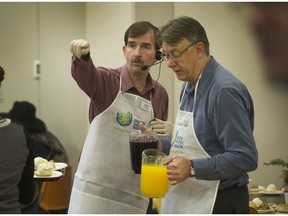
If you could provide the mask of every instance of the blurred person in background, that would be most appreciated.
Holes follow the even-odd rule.
[[[249,25],[253,32],[258,46],[260,51],[264,66],[264,70],[269,81],[274,84],[280,84],[288,87],[288,18],[288,2],[255,2],[253,3],[249,3]]]
[[[31,103],[27,101],[15,101],[11,110],[7,113],[1,113],[2,116],[5,116],[16,122],[20,124],[28,131],[34,142],[35,157],[42,157],[48,160],[52,160],[55,162],[60,162],[69,163],[68,157],[65,150],[63,146],[57,137],[52,133],[48,130],[46,125],[41,119],[37,118],[36,113],[36,107]]]
[[[4,116],[19,124],[23,126],[33,140],[34,153],[34,157],[40,157],[44,158],[49,161],[52,160],[55,162],[61,162],[69,164],[68,157],[65,150],[63,146],[57,137],[48,130],[45,123],[41,119],[37,118],[36,113],[36,107],[31,103],[27,101],[15,101],[11,110],[7,113],[1,113],[0,115]],[[35,182],[35,192],[33,201],[31,203],[22,206],[22,213],[28,214],[33,213],[45,213],[39,206],[39,201],[42,182]]]
[[[61,162],[69,164],[68,157],[65,150],[63,146],[57,137],[48,130],[45,123],[41,119],[37,118],[36,113],[36,107],[31,103],[27,101],[15,101],[11,110],[7,113],[1,113],[0,115],[4,116],[19,124],[23,126],[33,140],[34,152],[34,157],[41,157],[47,160],[52,160],[55,162]],[[39,213],[45,213],[39,206],[40,190],[41,192],[42,182],[35,182],[35,192],[33,200],[31,203],[22,206],[22,213],[28,214]]]
[[[5,118],[0,113],[0,156],[1,160],[0,167],[0,214],[21,214],[21,206],[29,204],[34,199],[34,182],[33,178],[34,174],[34,158],[33,141],[22,126],[12,122],[9,118]],[[3,80],[4,80],[5,71],[0,65],[0,87]]]

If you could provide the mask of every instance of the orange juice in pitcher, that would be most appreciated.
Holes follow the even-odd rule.
[[[166,155],[163,153],[155,149],[148,149],[143,151],[142,157],[141,176],[141,188],[142,192],[145,196],[153,198],[157,198],[164,197],[168,190],[168,179],[167,170],[166,166],[163,165]]]

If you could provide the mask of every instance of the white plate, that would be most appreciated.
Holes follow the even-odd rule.
[[[261,188],[252,188],[251,187],[250,192],[256,192],[263,191],[263,189]]]
[[[276,211],[274,209],[270,209],[264,210],[259,209],[256,211],[260,214],[266,214],[273,213]]]
[[[275,211],[277,212],[284,213],[288,213],[288,208],[287,210],[288,204],[278,204],[277,206],[276,204]]]
[[[54,162],[55,166],[54,170],[60,170],[67,167],[68,165],[66,163],[60,162],[55,162],[55,164]]]
[[[277,195],[282,194],[285,192],[278,190],[280,191],[272,192],[265,191],[261,191],[257,192],[260,194],[269,195]]]
[[[62,177],[63,175],[63,173],[59,171],[54,171],[53,170],[52,175],[48,176],[43,176],[35,175],[34,173],[34,179],[37,180],[44,180],[42,181],[47,180],[49,181],[49,180],[53,181],[58,179]]]

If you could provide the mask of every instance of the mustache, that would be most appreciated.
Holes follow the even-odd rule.
[[[132,60],[132,62],[143,63],[140,57],[133,57]]]

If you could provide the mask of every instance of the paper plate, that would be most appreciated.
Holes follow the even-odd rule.
[[[260,194],[267,195],[279,195],[284,193],[285,192],[278,190],[280,191],[272,192],[265,191],[261,191],[257,192]]]
[[[63,176],[63,173],[59,171],[53,171],[51,176],[43,176],[35,175],[34,173],[34,180],[37,181],[55,181],[59,179]]]
[[[60,170],[66,168],[68,165],[66,163],[60,162],[55,162],[55,164],[54,162],[55,166],[54,170]]]

